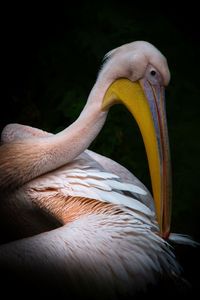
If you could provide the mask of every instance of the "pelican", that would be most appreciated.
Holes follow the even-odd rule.
[[[170,80],[170,74],[166,59],[156,47],[146,41],[136,41],[119,47],[106,54],[104,62],[82,112],[75,122],[59,133],[53,134],[28,126],[17,124],[8,124],[1,133],[0,166],[1,219],[12,239],[0,245],[0,266],[9,272],[23,272],[24,276],[47,277],[53,282],[62,282],[67,295],[92,298],[107,299],[130,296],[154,284],[164,277],[177,280],[180,276],[180,267],[167,240],[170,234],[171,180],[169,148],[164,91]],[[124,167],[108,158],[87,149],[103,127],[110,107],[118,103],[124,104],[136,120],[143,138],[149,165],[153,197],[144,185]]]

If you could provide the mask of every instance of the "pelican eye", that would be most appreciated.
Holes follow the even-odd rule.
[[[155,70],[151,70],[150,73],[153,77],[154,76],[156,75],[156,71]]]

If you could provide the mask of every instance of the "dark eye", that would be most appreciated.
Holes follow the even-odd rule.
[[[145,74],[146,79],[153,85],[154,85],[161,84],[159,85],[163,84],[162,78],[158,70],[153,66],[149,64],[147,67]]]
[[[155,70],[151,70],[150,72],[151,76],[155,76],[156,75],[156,71]]]

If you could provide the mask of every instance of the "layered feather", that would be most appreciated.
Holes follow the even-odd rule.
[[[146,191],[134,184],[123,182],[118,175],[107,172],[94,160],[90,158],[88,154],[83,153],[70,163],[60,168],[42,176],[32,181],[28,185],[30,190],[31,188],[35,192],[43,192],[53,190],[60,193],[65,196],[79,197],[83,197],[111,203],[126,207],[139,213],[152,218],[154,217],[154,211],[137,199],[138,195],[144,197],[149,197]]]

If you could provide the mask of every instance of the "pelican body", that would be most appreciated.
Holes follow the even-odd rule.
[[[180,268],[166,240],[170,233],[170,212],[171,190],[170,158],[165,107],[164,89],[171,79],[166,59],[153,45],[143,41],[138,41],[116,48],[108,53],[83,110],[75,122],[62,131],[54,135],[35,128],[18,124],[9,124],[2,130],[0,153],[0,189],[2,197],[0,208],[1,219],[13,238],[0,246],[0,266],[9,273],[22,273],[28,276],[49,278],[51,282],[56,282],[66,289],[66,294],[75,296],[107,299],[130,296],[158,282],[161,277],[176,279],[180,276]],[[134,117],[140,129],[143,138],[148,160],[152,185],[153,197],[144,185],[124,167],[110,159],[87,149],[98,134],[105,122],[109,109],[116,103],[124,104]]]

